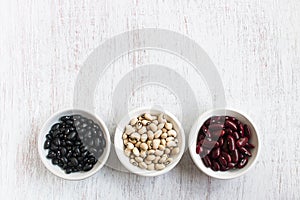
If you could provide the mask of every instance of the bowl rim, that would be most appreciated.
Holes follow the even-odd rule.
[[[259,157],[261,149],[260,139],[260,135],[259,134],[258,129],[254,121],[246,114],[242,111],[233,108],[227,107],[223,108],[216,108],[208,110],[201,114],[194,123],[190,131],[189,136],[188,146],[190,155],[193,161],[197,167],[201,171],[208,176],[218,179],[220,179],[224,180],[237,178],[243,175],[253,168],[253,167],[256,163]],[[201,159],[199,159],[199,155],[195,152],[194,144],[196,144],[196,137],[198,137],[198,133],[201,127],[205,121],[204,117],[209,117],[213,116],[215,112],[219,112],[217,111],[224,111],[226,114],[226,111],[237,113],[237,114],[242,116],[250,123],[254,130],[257,139],[257,143],[255,148],[257,148],[257,150],[256,155],[252,158],[253,160],[244,170],[238,173],[226,176],[220,176],[220,172],[216,172],[212,171],[208,172],[203,168],[207,168],[203,163]]]
[[[115,151],[117,155],[118,158],[124,167],[130,172],[136,174],[140,176],[151,177],[162,175],[172,170],[178,164],[182,157],[185,151],[185,144],[186,142],[185,137],[185,133],[182,125],[175,115],[168,111],[160,108],[152,107],[139,107],[132,110],[121,119],[117,124],[116,131],[115,129],[114,141]],[[170,165],[168,165],[165,169],[161,170],[155,170],[151,171],[144,169],[142,169],[133,165],[129,162],[129,158],[123,153],[125,152],[120,150],[121,148],[122,150],[124,146],[122,137],[123,131],[125,127],[134,116],[138,116],[143,113],[147,113],[145,112],[150,112],[148,113],[154,112],[163,113],[175,123],[178,128],[178,131],[180,135],[181,141],[180,152]],[[121,143],[123,145],[120,147]]]
[[[38,152],[40,159],[44,165],[52,174],[65,180],[73,181],[77,181],[85,179],[94,175],[105,165],[107,161],[110,154],[111,146],[110,134],[106,125],[104,121],[95,113],[93,113],[89,111],[77,108],[68,108],[61,110],[57,111],[50,116],[44,123],[41,129],[40,130],[38,137]],[[101,126],[101,128],[105,136],[106,142],[106,150],[103,152],[107,154],[101,155],[103,156],[101,160],[98,160],[98,162],[101,161],[100,165],[87,172],[81,172],[79,176],[71,177],[67,174],[62,175],[57,172],[58,168],[56,170],[55,167],[57,167],[53,165],[49,162],[50,160],[45,157],[43,152],[46,151],[43,147],[45,139],[45,135],[50,131],[46,131],[46,130],[50,130],[49,124],[51,124],[51,121],[57,121],[58,123],[59,118],[56,118],[64,115],[68,115],[67,113],[79,114],[84,116],[85,117],[89,118],[90,117],[85,115],[90,115],[98,121],[94,122]]]

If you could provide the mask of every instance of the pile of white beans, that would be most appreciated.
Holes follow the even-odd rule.
[[[143,169],[152,170],[162,170],[173,161],[172,157],[178,154],[180,150],[178,146],[177,132],[174,129],[173,124],[166,120],[163,113],[161,113],[158,115],[150,115],[149,113],[145,113],[140,116],[136,118],[130,119],[130,124],[126,126],[123,134],[124,152],[130,159],[130,163]]]

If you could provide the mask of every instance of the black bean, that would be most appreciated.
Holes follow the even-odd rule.
[[[60,146],[61,142],[59,138],[55,138],[53,141],[53,144],[57,146]]]
[[[91,154],[93,154],[97,153],[97,150],[94,148],[90,148],[90,150],[89,150]]]
[[[80,135],[84,135],[85,134],[87,130],[83,128],[82,127],[79,131],[78,129],[78,134]]]
[[[71,120],[67,120],[66,123],[68,125],[73,125],[74,123],[75,122]]]
[[[83,164],[78,164],[77,169],[81,171],[83,166],[81,165]]]
[[[67,149],[64,147],[63,146],[60,150],[61,155],[64,156],[67,154]]]
[[[51,128],[51,130],[55,131],[55,130],[59,129],[61,125],[59,124],[61,123],[58,123],[54,124]]]
[[[71,116],[64,116],[60,118],[60,121],[65,122],[66,122],[66,121],[71,119]]]
[[[96,130],[100,130],[100,129],[99,125],[95,124],[93,126]]]
[[[81,119],[81,115],[73,115],[73,120],[80,120]]]
[[[56,153],[53,151],[49,151],[47,155],[47,158],[55,158],[56,157]]]
[[[70,174],[72,172],[72,168],[68,167],[67,169],[66,167],[66,174]]]
[[[74,124],[75,128],[79,127],[81,123],[80,121],[75,121]]]
[[[72,167],[72,164],[69,159],[67,165],[70,167]]]
[[[51,144],[50,140],[46,140],[44,144],[44,149],[49,149]]]
[[[73,149],[73,152],[77,154],[78,155],[80,155],[81,152],[79,147],[77,147]]]
[[[57,146],[53,144],[51,144],[50,149],[54,151],[58,150],[58,146]]]
[[[83,161],[84,157],[80,156],[78,158],[77,156],[77,160],[80,161],[78,162]]]
[[[59,162],[60,161],[56,158],[53,158],[52,160],[52,164],[57,165]]]
[[[75,138],[77,134],[77,132],[74,131],[70,132],[70,134],[66,137],[71,140]]]
[[[92,156],[90,157],[89,158],[87,162],[91,164],[95,164],[96,159],[94,159],[96,158]]]
[[[81,126],[83,128],[85,128],[89,125],[86,123],[82,123]]]
[[[98,154],[94,156],[97,158],[100,158],[102,155],[104,151],[103,149],[98,149],[98,153],[97,151]]]
[[[66,142],[63,138],[61,141],[61,146],[66,146]]]
[[[84,123],[88,120],[87,119],[82,117],[80,120],[80,122]]]
[[[73,158],[70,158],[70,162],[72,163],[72,166],[77,166],[78,165],[78,161],[75,157],[71,157]]]
[[[89,155],[89,153],[86,149],[85,151],[81,153],[81,156],[85,157],[85,156]]]
[[[68,163],[68,159],[65,157],[63,157],[60,159],[63,164],[67,164]]]
[[[50,134],[51,130],[46,136],[46,140],[47,139],[51,141],[53,139],[52,134],[51,132]]]
[[[103,132],[102,131],[98,131],[97,133],[98,137],[100,137],[102,140],[103,136]]]
[[[87,164],[83,167],[83,171],[88,171],[92,169],[93,167],[93,165],[91,164]]]
[[[72,156],[72,152],[73,151],[69,150],[66,156],[68,158],[70,158]]]
[[[87,144],[90,146],[93,146],[94,145],[94,141],[95,140],[92,139],[88,140]]]
[[[54,132],[53,130],[52,136],[55,137],[61,132],[59,130],[55,130]]]
[[[72,168],[72,172],[77,172],[80,171],[76,168]]]
[[[82,142],[78,140],[79,141],[75,141],[74,145],[78,146],[82,145]]]
[[[101,147],[105,148],[106,146],[106,140],[104,138],[101,143]]]
[[[100,138],[96,138],[94,142],[94,144],[96,147],[100,147],[99,146],[101,142]]]
[[[63,133],[66,135],[67,135],[71,132],[70,129],[71,128],[66,128],[68,129],[65,129]]]
[[[67,146],[73,146],[73,142],[69,140],[67,140],[66,143]]]
[[[80,148],[81,152],[87,151],[88,150],[86,146],[81,146]]]

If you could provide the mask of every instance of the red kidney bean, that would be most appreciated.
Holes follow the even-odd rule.
[[[248,142],[248,143],[245,144],[245,148],[246,147],[250,149],[252,149],[256,147],[252,144]]]
[[[213,131],[218,130],[222,130],[224,127],[224,125],[222,124],[210,124],[208,127],[209,130]]]
[[[219,159],[219,163],[224,166],[226,167],[227,166],[227,162],[225,158],[222,156],[220,156]]]
[[[240,137],[238,133],[236,132],[232,132],[230,135],[234,137],[235,140],[238,140]]]
[[[246,157],[242,159],[241,159],[239,163],[237,165],[238,168],[242,168],[247,164],[248,160],[248,158]]]
[[[204,124],[207,128],[208,127],[210,123],[211,119],[212,118],[210,118],[206,120]]]
[[[211,117],[211,120],[214,121],[218,122],[219,121],[222,119],[222,116],[215,116]]]
[[[198,136],[198,141],[202,140],[206,137],[204,135],[200,134]]]
[[[220,155],[220,151],[221,153],[220,148],[216,148],[211,151],[211,156],[213,159],[217,159]]]
[[[210,156],[204,156],[206,157],[202,158],[202,160],[204,164],[206,167],[210,167],[211,165],[211,161],[209,157]]]
[[[215,146],[216,142],[217,141],[211,141],[207,139],[204,139],[204,141],[202,145],[203,146],[206,148],[211,149]]]
[[[222,151],[225,152],[229,152],[228,147],[228,143],[226,138],[224,138],[224,143],[222,147]]]
[[[239,153],[237,149],[233,150],[235,151],[232,151],[231,155],[232,161],[233,163],[237,163],[239,159]]]
[[[223,136],[225,133],[225,131],[223,130],[217,130],[212,132],[211,131],[211,136],[214,138],[218,138]]]
[[[243,153],[239,152],[239,160],[243,159],[245,157]]]
[[[235,141],[233,137],[230,135],[228,135],[227,138],[228,144],[228,148],[230,151],[234,151],[236,149],[235,145]]]
[[[224,142],[224,140],[221,136],[218,140],[219,146],[223,146]]]
[[[224,118],[227,120],[236,121],[236,118],[235,117],[227,116]]]
[[[201,129],[201,131],[205,136],[208,130],[206,126],[202,126]]]
[[[220,169],[220,166],[218,162],[214,161],[212,161],[212,170],[217,171],[221,170]]]
[[[214,148],[216,148],[220,146],[218,141],[217,143],[216,141]]]
[[[244,127],[242,123],[240,123],[239,126],[239,133],[240,137],[244,137]]]
[[[207,155],[209,155],[211,150],[209,149],[207,149],[203,148],[203,153],[202,151],[201,157],[203,157]]]
[[[229,168],[222,165],[220,165],[220,171],[225,171],[229,170]]]
[[[227,165],[229,169],[230,169],[234,168],[236,164],[234,163],[228,163],[228,165]]]
[[[227,128],[226,127],[225,132],[226,134],[231,135],[232,135],[233,131],[231,129]]]
[[[225,159],[227,162],[228,163],[232,162],[231,161],[231,156],[227,153],[223,151],[222,153],[221,151],[221,154]]]
[[[244,127],[244,131],[246,138],[247,136],[249,140],[251,137],[251,132],[249,126],[248,127],[245,123]]]
[[[199,154],[200,154],[200,148],[202,148],[202,147],[198,145],[196,148],[196,153]]]
[[[248,138],[246,137],[242,138],[240,138],[236,143],[237,147],[241,147],[245,146],[248,141]]]
[[[202,139],[197,142],[197,146],[202,146],[202,145],[204,141],[204,139]]]
[[[237,129],[237,126],[236,125],[233,121],[229,120],[226,120],[225,123],[225,127],[227,127],[234,131],[238,130]]]
[[[211,132],[209,130],[205,133],[205,137],[211,138]]]
[[[241,153],[249,157],[253,156],[252,155],[251,152],[246,149],[245,147],[240,147],[242,148],[239,148]]]

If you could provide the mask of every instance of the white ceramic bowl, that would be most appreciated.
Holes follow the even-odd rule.
[[[81,180],[89,177],[93,175],[97,172],[103,167],[107,160],[110,152],[111,141],[110,140],[110,136],[107,128],[103,121],[96,115],[82,110],[74,109],[69,109],[62,111],[58,112],[51,116],[44,125],[39,135],[38,142],[38,151],[41,159],[46,168],[51,172],[57,176],[67,180]],[[66,174],[59,166],[51,164],[51,160],[46,158],[47,153],[48,151],[43,148],[45,140],[46,140],[46,136],[53,125],[58,122],[60,117],[68,115],[74,115],[79,114],[89,119],[92,119],[95,123],[99,125],[103,132],[104,136],[106,140],[106,146],[102,155],[98,160],[98,161],[90,171],[86,172],[79,172],[68,174]]]
[[[140,108],[132,111],[127,115],[119,122],[115,132],[114,140],[115,148],[116,153],[119,159],[126,169],[133,173],[143,176],[156,176],[164,174],[168,172],[176,166],[180,160],[185,150],[185,136],[184,131],[180,123],[174,115],[167,111],[158,109],[148,108]],[[166,119],[173,124],[173,127],[178,134],[177,139],[178,137],[178,142],[180,150],[179,154],[174,157],[172,162],[162,170],[155,170],[151,171],[144,169],[138,168],[140,167],[135,166],[130,163],[130,159],[124,153],[124,146],[122,137],[126,124],[127,126],[132,118],[140,116],[145,113],[149,113],[153,115],[157,115],[161,113],[164,113]]]
[[[259,136],[256,128],[254,124],[250,118],[244,114],[238,111],[230,109],[215,109],[206,112],[200,116],[194,124],[190,132],[189,141],[189,151],[193,161],[199,169],[207,175],[215,178],[222,179],[230,179],[239,177],[247,172],[253,167],[256,162],[259,155],[260,149]],[[247,124],[250,128],[252,135],[250,141],[256,147],[251,150],[252,155],[249,159],[247,164],[244,168],[240,169],[234,169],[227,171],[220,171],[216,172],[211,169],[206,167],[203,163],[200,157],[196,152],[196,145],[197,141],[198,133],[201,127],[207,119],[213,116],[224,116],[224,115],[228,116],[232,116],[236,118],[242,122],[242,123]]]

